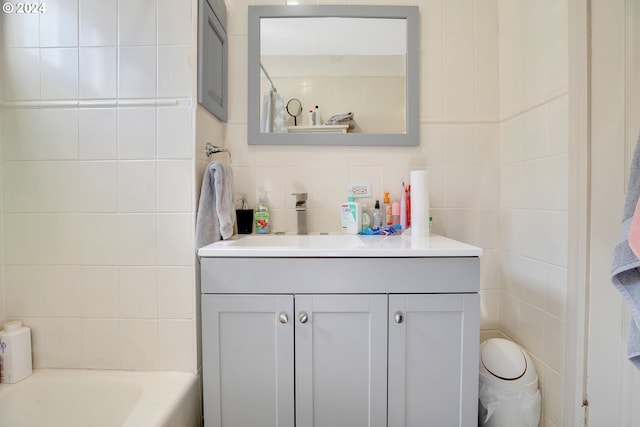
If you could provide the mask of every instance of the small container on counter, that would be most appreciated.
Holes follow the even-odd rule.
[[[240,209],[236,209],[236,221],[238,234],[251,234],[253,227],[253,209],[249,209],[248,204],[248,200],[246,195],[242,194],[240,200],[242,204]]]

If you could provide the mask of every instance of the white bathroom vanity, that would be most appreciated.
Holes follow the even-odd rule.
[[[479,248],[439,236],[414,241],[404,236],[374,236],[324,235],[302,236],[250,235],[233,240],[222,241],[201,249],[203,391],[205,426],[242,427],[262,426],[295,427],[471,426],[477,423],[479,323]]]

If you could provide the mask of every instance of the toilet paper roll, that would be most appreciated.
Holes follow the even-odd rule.
[[[412,236],[422,237],[429,236],[429,221],[430,215],[429,192],[429,186],[428,171],[419,170],[410,172],[411,198],[411,224]]]

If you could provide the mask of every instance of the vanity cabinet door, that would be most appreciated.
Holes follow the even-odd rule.
[[[295,295],[296,399],[296,427],[386,427],[387,387],[387,295]]]
[[[389,426],[397,427],[406,426],[454,426],[467,427],[477,424],[479,325],[479,294],[425,294],[421,295],[389,295]]]
[[[202,296],[203,391],[205,427],[246,427],[261,426],[294,427],[294,400],[293,295],[217,295],[207,294]]]

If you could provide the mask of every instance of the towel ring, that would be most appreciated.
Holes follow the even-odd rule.
[[[229,158],[230,165],[232,161],[230,152],[227,148],[215,146],[208,142],[207,141],[205,148],[205,152],[207,156],[208,157],[209,157],[213,154],[222,152],[226,152],[228,154]]]

